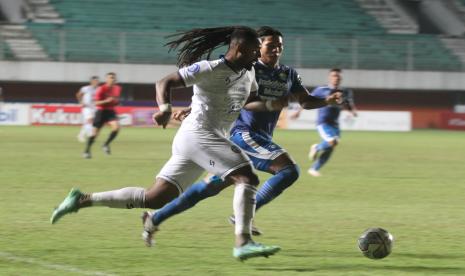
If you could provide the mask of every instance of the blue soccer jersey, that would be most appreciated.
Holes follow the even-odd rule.
[[[338,121],[340,113],[344,106],[351,105],[353,104],[353,94],[350,89],[342,88],[335,89],[328,86],[319,86],[314,89],[311,93],[312,96],[320,98],[325,98],[330,95],[338,91],[342,91],[343,95],[343,105],[329,105],[318,109],[317,123],[318,125],[323,124],[328,124],[332,126],[338,127],[339,124]]]
[[[258,95],[262,100],[274,100],[292,93],[296,93],[305,89],[302,85],[300,77],[295,69],[284,65],[280,65],[275,68],[271,68],[258,61],[255,65],[256,79],[259,86]],[[242,109],[238,118],[235,122],[231,131],[232,134],[238,131],[244,131],[257,132],[262,135],[271,139],[273,132],[278,120],[281,111],[269,112],[271,111],[257,112]]]

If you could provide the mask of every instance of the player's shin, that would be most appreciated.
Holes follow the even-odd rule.
[[[88,137],[89,137],[93,135],[93,127],[92,123],[87,123],[83,125],[84,130],[87,138]]]
[[[255,198],[256,194],[256,187],[252,185],[243,183],[240,183],[235,185],[233,204],[234,213],[236,221],[235,222],[236,247],[239,247],[251,241],[251,230],[252,220],[254,216],[256,202]]]
[[[312,170],[313,169],[317,171],[328,161],[331,156],[331,155],[334,149],[330,148],[326,150],[322,152],[322,153],[316,161],[312,166]]]
[[[113,131],[109,134],[109,135],[105,143],[103,144],[106,146],[107,146],[115,139],[118,134],[119,131],[117,130]]]
[[[88,138],[85,150],[85,152],[88,153],[90,152],[90,149],[95,140],[95,136],[92,136],[88,137]]]
[[[122,189],[110,191],[94,193],[90,194],[87,201],[82,202],[82,207],[90,206],[106,206],[112,208],[123,208],[127,209],[136,208],[145,208],[145,189],[140,187],[127,187]]]
[[[277,197],[286,189],[292,185],[299,177],[299,168],[297,164],[292,164],[282,169],[264,183],[259,190],[256,197],[257,198],[256,209],[257,210]]]
[[[155,213],[152,218],[153,225],[160,225],[162,222],[170,217],[182,212],[193,207],[200,201],[204,199],[215,195],[219,193],[222,189],[215,189],[214,185],[219,186],[216,182],[220,182],[222,180],[218,178],[220,180],[212,181],[208,183],[204,181],[200,181],[194,184],[186,190],[183,194],[164,206]]]

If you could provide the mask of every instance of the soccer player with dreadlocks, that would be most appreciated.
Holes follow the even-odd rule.
[[[243,107],[258,110],[280,109],[284,106],[281,100],[248,102],[250,94],[258,89],[253,66],[260,55],[260,40],[256,31],[250,28],[239,26],[201,29],[197,29],[177,34],[178,39],[167,43],[172,48],[180,48],[178,56],[178,66],[186,66],[156,82],[157,98],[160,112],[154,114],[154,121],[165,128],[172,116],[170,100],[171,90],[176,88],[193,86],[192,111],[188,118],[184,120],[173,141],[172,156],[157,175],[154,185],[148,189],[137,187],[128,187],[118,190],[85,194],[73,188],[70,193],[52,214],[51,222],[55,224],[62,216],[85,207],[96,206],[104,206],[116,208],[144,208],[159,209],[183,193],[205,171],[218,176],[227,183],[235,185],[233,207],[236,221],[235,232],[235,245],[232,256],[242,260],[254,257],[272,255],[281,249],[276,246],[267,246],[254,242],[251,237],[251,224],[255,210],[256,187],[259,181],[250,164],[250,159],[227,138],[227,133]],[[143,237],[148,246],[152,246],[152,235],[157,229],[148,213],[144,213],[143,219],[144,225]],[[199,61],[204,54],[208,58],[213,50],[224,45],[229,45],[225,55],[219,59],[211,61],[204,60]],[[218,193],[212,189],[211,194]]]
[[[299,167],[282,147],[272,141],[273,133],[281,111],[271,108],[267,110],[257,111],[242,109],[232,128],[230,134],[230,140],[238,146],[243,152],[247,154],[253,163],[254,169],[273,174],[258,190],[256,200],[256,211],[277,197],[297,180],[299,176]],[[271,102],[275,100],[291,97],[297,100],[303,109],[313,109],[332,104],[337,104],[341,99],[342,94],[336,93],[319,98],[310,95],[308,91],[302,84],[299,76],[295,69],[279,63],[283,50],[283,36],[281,32],[269,26],[263,26],[257,31],[262,41],[260,58],[254,66],[256,77],[259,87],[256,98]],[[228,186],[219,176],[213,176],[192,185],[185,193],[154,213],[150,213],[153,224],[159,226],[163,221],[196,205],[199,201],[215,195]],[[188,109],[179,113],[175,117],[181,119],[191,120]],[[260,235],[261,231],[256,227],[252,226],[252,234]],[[231,223],[236,224],[236,218],[232,215],[229,219]]]

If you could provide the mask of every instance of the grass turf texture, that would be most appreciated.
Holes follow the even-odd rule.
[[[109,132],[106,128],[93,146],[93,160],[81,159],[82,146],[75,138],[79,128],[71,127],[0,127],[0,275],[365,275],[465,275],[465,155],[464,132],[418,131],[406,133],[344,132],[342,141],[319,178],[312,178],[306,174],[309,164],[307,156],[309,146],[319,140],[314,131],[277,131],[274,140],[288,150],[301,167],[302,173],[298,181],[279,198],[258,212],[257,225],[265,232],[257,241],[282,247],[282,251],[268,259],[258,258],[241,263],[232,259],[233,229],[226,221],[232,210],[232,188],[228,189],[218,196],[199,203],[196,207],[165,222],[156,236],[157,244],[153,249],[145,248],[141,239],[140,209],[126,210],[101,207],[89,208],[65,217],[54,226],[48,222],[52,210],[66,195],[71,187],[76,186],[85,191],[101,191],[130,186],[150,186],[155,175],[170,155],[172,138],[176,130],[125,128],[113,144],[111,156],[105,156],[100,147]],[[364,258],[355,245],[358,237],[368,227],[384,227],[396,237],[393,253],[385,259],[376,261]],[[261,183],[269,176],[260,173]]]

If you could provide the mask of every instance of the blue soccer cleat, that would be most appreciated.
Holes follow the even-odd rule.
[[[275,254],[276,253],[282,249],[278,246],[268,246],[258,243],[252,242],[250,242],[240,247],[236,248],[233,249],[233,256],[241,261],[248,260],[246,259],[257,257],[268,257]]]
[[[56,223],[60,218],[69,213],[76,212],[77,212],[79,208],[78,203],[79,205],[79,199],[84,195],[79,189],[75,188],[73,188],[68,195],[63,201],[54,211],[52,215],[50,220],[52,224]]]

